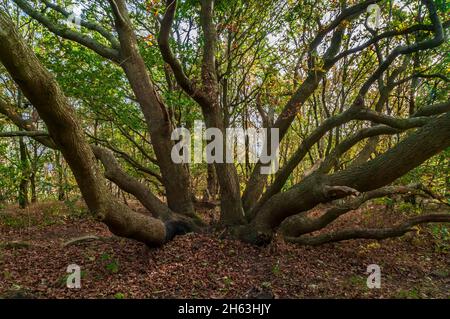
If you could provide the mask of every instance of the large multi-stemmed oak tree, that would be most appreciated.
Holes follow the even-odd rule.
[[[449,100],[427,105],[416,105],[413,93],[408,117],[394,116],[385,109],[395,88],[418,78],[436,76],[408,66],[419,53],[437,49],[445,44],[447,21],[441,21],[435,3],[431,0],[419,1],[418,7],[423,11],[416,23],[387,30],[375,30],[366,24],[368,36],[359,38],[348,45],[352,32],[364,26],[354,22],[366,19],[368,7],[382,1],[368,0],[350,4],[343,0],[331,14],[323,13],[323,19],[302,38],[304,51],[298,53],[298,60],[306,60],[287,101],[274,116],[262,108],[259,95],[254,100],[265,127],[278,128],[281,141],[286,137],[307,102],[315,98],[322,84],[322,95],[326,94],[326,82],[332,72],[336,72],[367,51],[374,51],[377,58],[369,73],[352,86],[351,101],[316,124],[299,143],[273,176],[262,174],[260,161],[252,166],[246,180],[232,163],[214,163],[213,167],[220,190],[220,226],[226,228],[230,235],[255,244],[265,244],[271,241],[274,232],[281,230],[287,240],[303,244],[315,244],[357,238],[380,239],[402,235],[418,224],[432,222],[450,222],[448,213],[421,215],[384,229],[349,229],[312,236],[308,235],[325,227],[336,219],[371,199],[393,194],[419,192],[418,188],[390,184],[431,157],[450,146],[450,104]],[[126,173],[110,150],[92,143],[83,130],[75,111],[58,83],[25,42],[6,12],[0,12],[0,61],[47,126],[48,132],[37,131],[30,123],[20,117],[6,100],[0,99],[0,111],[22,130],[19,134],[32,137],[46,146],[61,151],[72,171],[89,210],[115,234],[141,241],[150,246],[161,245],[178,233],[201,230],[205,223],[196,215],[189,166],[172,162],[171,151],[175,142],[171,140],[171,134],[176,125],[171,112],[157,85],[139,47],[138,22],[131,11],[136,5],[134,1],[119,0],[93,1],[114,23],[110,25],[87,19],[80,20],[80,29],[69,27],[54,18],[56,13],[63,21],[72,15],[65,7],[46,0],[38,1],[12,0],[20,9],[58,37],[78,43],[122,69],[145,120],[166,198],[162,200],[140,181]],[[188,72],[179,51],[173,48],[174,23],[178,29],[177,0],[166,0],[162,7],[163,14],[156,13],[158,49],[165,64],[168,80],[199,106],[207,128],[217,128],[224,132],[230,121],[227,96],[228,80],[241,77],[249,61],[230,56],[234,45],[224,46],[223,23],[219,25],[216,6],[220,0],[179,1],[196,15],[190,22],[197,24],[198,72]],[[292,173],[309,155],[311,149],[325,138],[333,138],[332,132],[349,124],[362,122],[370,123],[351,132],[342,140],[333,140],[320,159],[300,181],[286,189],[287,182]],[[137,198],[153,217],[137,213],[113,197],[106,186],[107,179]],[[382,153],[375,152],[380,136],[401,135],[403,139]],[[364,148],[351,163],[339,166],[339,159],[363,141]],[[314,218],[308,217],[306,212],[323,203],[331,203],[321,216]],[[230,66],[224,73],[218,59],[225,49]],[[229,35],[243,20],[228,21]],[[266,36],[277,42],[276,36],[267,31]],[[291,1],[273,1],[289,7]],[[247,23],[248,32],[254,32],[252,23]],[[254,40],[253,47],[258,47],[260,40]],[[243,5],[239,0],[235,6]]]

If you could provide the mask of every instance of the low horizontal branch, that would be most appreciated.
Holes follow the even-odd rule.
[[[49,135],[49,133],[45,131],[14,131],[12,132],[0,132],[0,137],[48,137]]]
[[[336,242],[354,239],[373,239],[380,240],[389,238],[402,236],[408,232],[412,231],[414,226],[426,223],[450,223],[450,213],[443,213],[441,214],[433,214],[423,215],[411,218],[393,227],[387,228],[361,229],[350,229],[314,236],[286,237],[285,240],[289,242],[305,245],[319,245],[327,243]]]
[[[397,194],[407,194],[422,195],[421,185],[412,184],[404,186],[400,185],[387,186],[364,193],[363,193],[356,197],[347,199],[343,201],[339,201],[331,207],[327,208],[322,215],[316,218],[308,217],[308,211],[297,214],[287,218],[283,222],[280,226],[281,233],[287,237],[299,237],[299,236],[317,231],[325,227],[343,215],[358,208],[366,202],[372,199]]]

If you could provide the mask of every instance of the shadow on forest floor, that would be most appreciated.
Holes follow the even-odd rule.
[[[62,298],[292,298],[450,298],[450,243],[437,238],[435,226],[423,226],[402,238],[379,241],[356,240],[314,247],[295,246],[277,239],[268,247],[254,247],[235,240],[218,239],[216,234],[190,234],[178,238],[158,249],[149,249],[137,242],[112,236],[105,226],[91,219],[80,205],[57,203],[44,203],[21,210],[15,207],[9,207],[0,211],[0,297]],[[400,212],[386,212],[380,204],[345,215],[333,228],[348,223],[368,226],[396,221]],[[369,289],[366,285],[366,267],[371,264],[378,264],[382,269],[381,289]],[[71,263],[81,266],[81,289],[66,288],[67,268]],[[99,240],[86,240],[68,243],[72,239],[87,235],[96,236]],[[203,213],[214,216],[211,211]]]

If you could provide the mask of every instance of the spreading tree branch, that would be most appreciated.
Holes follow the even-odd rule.
[[[74,31],[70,29],[66,26],[58,23],[53,22],[46,16],[35,9],[30,5],[28,1],[22,0],[13,0],[23,11],[36,20],[45,26],[50,31],[56,35],[66,39],[71,40],[80,44],[92,50],[101,56],[112,61],[117,62],[119,61],[119,52],[114,48],[108,47],[102,44],[96,40],[90,37],[78,32]]]
[[[444,214],[431,214],[414,217],[407,220],[395,226],[389,228],[363,229],[350,229],[314,236],[286,237],[285,240],[289,242],[305,245],[320,245],[326,243],[336,242],[353,239],[372,239],[381,240],[389,238],[402,236],[408,232],[413,231],[414,226],[426,223],[450,223],[450,214]]]

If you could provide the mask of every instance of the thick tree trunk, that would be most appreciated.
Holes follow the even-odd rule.
[[[84,199],[91,212],[100,220],[104,222],[114,234],[125,237],[132,238],[145,243],[150,246],[161,245],[166,239],[166,229],[164,223],[157,219],[142,215],[133,211],[121,203],[115,200],[106,188],[106,181],[98,167],[93,153],[86,139],[74,112],[60,88],[49,72],[44,68],[31,50],[19,36],[7,14],[0,12],[0,60],[24,94],[34,106],[45,123],[54,142],[60,150],[73,172]]]
[[[200,21],[205,40],[205,44],[203,48],[202,75],[203,86],[202,91],[204,92],[207,102],[201,104],[204,117],[207,128],[217,128],[222,132],[224,140],[227,140],[225,123],[223,115],[223,111],[220,105],[219,86],[217,78],[216,62],[215,58],[217,35],[213,19],[214,7],[214,0],[201,0],[201,8]],[[226,163],[225,157],[226,151],[226,143],[223,143],[223,151],[224,157],[222,163],[214,163],[220,187],[221,207],[220,223],[225,226],[239,225],[245,222],[240,192],[239,178],[235,167],[233,163]]]
[[[138,101],[148,126],[154,151],[160,168],[164,187],[165,187],[169,208],[178,213],[186,215],[191,217],[195,217],[194,207],[192,201],[192,197],[189,184],[189,177],[185,168],[182,164],[175,164],[171,158],[171,150],[175,142],[171,141],[172,126],[171,121],[165,105],[155,88],[149,76],[147,68],[143,59],[138,50],[137,42],[125,4],[123,0],[109,0],[114,12],[116,23],[116,27],[120,41],[120,53],[121,65],[125,72]]]
[[[239,225],[244,222],[244,214],[241,202],[239,179],[236,169],[233,163],[214,163],[214,167],[217,174],[220,187],[221,210],[220,221],[223,226]],[[217,128],[224,133],[222,134],[225,142],[227,138],[225,132],[225,128],[223,124],[223,120],[220,109],[216,109],[212,111],[207,110],[208,113],[205,115],[206,125],[209,128]],[[225,162],[226,152],[226,143],[223,143],[224,162]]]

